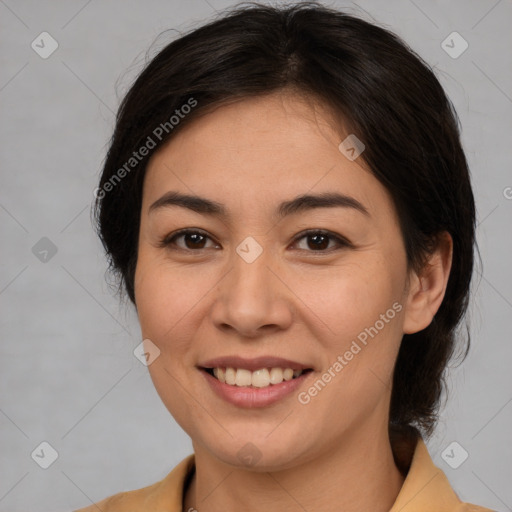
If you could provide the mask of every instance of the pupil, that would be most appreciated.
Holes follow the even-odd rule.
[[[316,240],[313,244],[311,248],[318,250],[319,249],[323,249],[327,248],[328,244],[328,237],[325,235],[314,235],[310,236],[311,241],[312,240]],[[319,242],[319,239],[323,239],[323,240]]]
[[[192,245],[197,248],[198,246],[198,239],[199,241],[199,245],[201,242],[200,238],[204,238],[203,235],[196,233],[194,234],[187,234],[186,236],[186,240],[189,241],[192,239]]]

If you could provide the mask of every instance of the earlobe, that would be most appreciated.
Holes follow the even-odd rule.
[[[438,235],[436,249],[429,257],[420,274],[412,272],[410,276],[410,285],[407,294],[403,330],[404,334],[412,334],[421,331],[430,325],[444,298],[452,263],[453,251],[453,239],[447,231]]]

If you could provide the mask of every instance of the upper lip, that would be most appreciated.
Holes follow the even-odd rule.
[[[290,368],[294,370],[302,370],[311,369],[313,368],[309,365],[294,361],[277,357],[269,356],[262,356],[250,359],[237,356],[224,356],[202,362],[198,366],[202,368],[224,368],[229,367],[249,370],[254,371],[265,368]]]

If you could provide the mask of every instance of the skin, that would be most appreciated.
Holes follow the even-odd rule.
[[[187,125],[150,159],[145,178],[135,283],[136,306],[144,339],[150,339],[162,352],[148,368],[156,390],[174,418],[192,439],[197,469],[184,497],[184,510],[296,511],[300,509],[330,511],[390,510],[404,481],[393,460],[388,433],[388,417],[393,367],[403,334],[416,332],[429,325],[443,298],[451,264],[452,241],[444,235],[424,272],[408,270],[404,245],[392,199],[360,158],[350,162],[337,147],[346,135],[321,104],[285,90],[262,97],[221,106]],[[359,334],[378,320],[397,302],[403,309],[306,405],[299,403],[296,392],[268,407],[250,410],[233,406],[215,395],[196,366],[209,358],[228,355],[251,357],[272,355],[306,363],[316,371],[298,391],[306,391],[350,346]],[[316,208],[278,219],[274,212],[279,204],[300,195],[334,191],[351,196],[363,204],[370,215],[346,207]],[[149,206],[169,190],[196,195],[224,204],[229,217],[217,218],[174,205],[149,212]],[[327,238],[321,250],[316,249],[311,236],[295,239],[304,229],[323,229],[348,240],[351,246],[338,245],[335,238]],[[237,255],[236,247],[250,235],[264,250],[252,264]],[[200,229],[209,236],[200,243],[182,236],[166,247],[158,246],[162,239],[182,228]],[[250,441],[261,455],[256,465],[245,464],[236,454]]]

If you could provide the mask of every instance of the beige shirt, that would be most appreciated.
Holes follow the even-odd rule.
[[[404,483],[390,512],[492,512],[490,509],[462,502],[451,487],[443,471],[435,466],[423,441],[419,439],[415,448],[410,468],[405,479]],[[92,505],[73,512],[128,512],[186,512],[182,508],[185,484],[195,469],[195,457],[193,453],[184,459],[162,480],[152,485],[136,490],[121,492]]]

